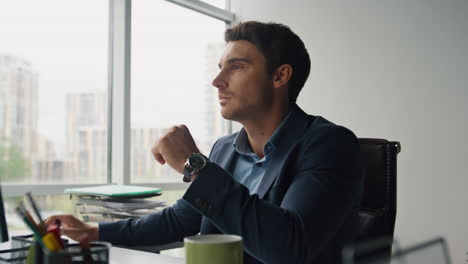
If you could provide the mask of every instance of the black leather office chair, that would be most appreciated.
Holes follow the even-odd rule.
[[[389,141],[384,139],[360,138],[361,152],[365,177],[364,188],[364,192],[359,213],[359,225],[358,236],[354,242],[357,243],[364,241],[370,241],[374,239],[388,238],[393,239],[396,214],[396,186],[397,180],[396,176],[397,162],[397,154],[401,151],[401,146],[399,142]],[[391,252],[391,243],[383,249],[384,254],[390,256]]]

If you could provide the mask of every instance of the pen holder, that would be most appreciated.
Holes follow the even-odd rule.
[[[21,264],[26,263],[26,259],[28,252],[29,247],[25,247],[23,248],[15,248],[4,250],[0,250],[0,264],[9,263]]]
[[[17,236],[12,238],[12,246],[15,251],[14,262],[0,262],[1,263],[18,263],[55,264],[81,263],[84,264],[105,264],[109,263],[109,255],[110,243],[104,242],[94,242],[90,243],[90,247],[87,249],[83,249],[76,243],[68,243],[68,241],[64,240],[65,247],[64,250],[52,252],[42,247],[37,241],[33,240],[32,235],[27,236]]]
[[[25,264],[34,263],[35,259],[28,260],[28,255],[30,254],[35,255],[35,248],[31,246],[33,242],[33,235],[28,235],[24,236],[13,236],[11,240],[11,249],[1,250],[0,253],[0,264],[8,263],[21,264]]]
[[[109,264],[109,252],[110,244],[106,242],[93,242],[89,245],[90,247],[85,249],[81,248],[79,244],[68,244],[65,249],[60,251],[52,252],[46,249],[43,250],[43,264],[60,264],[65,263],[102,264]]]

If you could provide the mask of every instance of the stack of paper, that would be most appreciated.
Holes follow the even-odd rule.
[[[150,213],[160,210],[166,206],[166,202],[149,198],[162,194],[161,188],[154,188],[137,186],[115,185],[100,186],[83,188],[66,189],[65,193],[76,196],[76,204],[80,213],[85,221],[90,221],[92,222],[106,220],[114,220],[126,218],[138,218]]]

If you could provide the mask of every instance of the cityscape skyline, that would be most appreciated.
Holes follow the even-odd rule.
[[[27,61],[28,67],[23,67],[23,72],[33,71],[27,78],[36,79],[36,84],[22,89],[37,89],[27,93],[32,97],[20,99],[27,105],[14,103],[10,91],[2,97],[16,113],[8,110],[10,124],[17,124],[13,129],[9,124],[8,137],[15,136],[18,147],[11,145],[3,155],[0,147],[0,175],[4,181],[6,175],[29,175],[24,182],[33,180],[37,183],[67,180],[82,182],[106,178],[107,156],[106,143],[107,105],[97,93],[103,93],[107,97],[108,84],[110,7],[107,1],[82,1],[74,5],[53,0],[42,2],[30,2],[27,9],[21,2],[7,1],[0,11],[0,24],[9,25],[1,28],[0,54]],[[152,128],[164,129],[173,125],[186,124],[200,147],[206,154],[210,151],[213,140],[225,124],[207,124],[208,120],[214,122],[220,118],[219,113],[206,103],[216,104],[216,95],[207,100],[205,92],[216,93],[217,89],[210,86],[212,76],[206,76],[205,64],[217,65],[217,59],[208,63],[205,53],[208,43],[223,42],[223,33],[227,25],[222,21],[164,1],[138,1],[132,4],[131,41],[131,98],[130,102],[132,142],[146,142],[143,150],[131,145],[132,156],[140,157],[137,162],[132,161],[132,181],[141,179],[134,175],[143,175],[149,161],[141,161],[142,157],[151,157],[149,142],[157,139],[141,139],[147,135],[158,134]],[[83,99],[67,99],[70,94],[83,94]],[[35,161],[35,166],[16,166],[25,163],[26,159]],[[3,109],[7,104],[2,102],[2,116],[6,113]],[[157,173],[155,167],[150,167],[150,173]],[[91,121],[92,112],[99,112]],[[211,128],[213,133],[207,131],[207,126]],[[17,113],[28,113],[28,117]],[[85,106],[77,105],[80,100]],[[141,176],[142,180],[152,179]],[[7,154],[10,160],[5,161]],[[181,180],[177,176],[174,181]]]
[[[51,182],[90,183],[105,183],[107,175],[107,93],[99,89],[65,93],[65,139],[65,144],[61,146],[59,141],[47,137],[39,132],[38,125],[40,121],[38,99],[40,93],[39,72],[32,67],[32,63],[26,59],[16,56],[0,54],[0,138],[7,138],[21,149],[29,169],[25,171],[22,179],[37,183]],[[152,144],[163,134],[168,127],[160,127],[139,125],[132,122],[131,129],[131,177],[133,182],[174,181],[179,180],[168,166],[161,166],[155,162],[150,152]],[[219,43],[209,43],[206,48],[204,68],[204,82],[199,88],[204,92],[203,131],[202,137],[195,137],[196,143],[202,151],[208,154],[214,141],[227,131],[227,122],[222,119],[215,89],[211,85],[211,78],[217,71],[216,62],[225,44]],[[56,101],[62,101],[60,97]]]

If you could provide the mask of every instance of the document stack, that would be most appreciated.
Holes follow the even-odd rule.
[[[162,194],[162,190],[158,188],[145,187],[129,185],[105,185],[101,186],[81,188],[66,189],[65,193],[70,195],[70,197],[74,196],[75,203],[77,206],[78,210],[84,221],[88,222],[107,221],[111,221],[128,218],[139,218],[147,214],[163,209],[166,205],[165,201],[155,199],[153,198]]]

